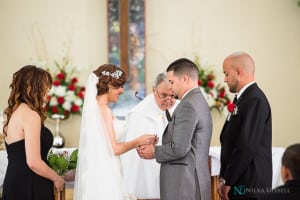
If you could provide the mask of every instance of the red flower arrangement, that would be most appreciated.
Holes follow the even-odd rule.
[[[200,64],[199,57],[196,57],[195,62],[195,63],[199,68],[199,76],[198,85],[206,99],[208,104],[211,109],[216,109],[220,112],[225,112],[224,108],[227,108],[230,113],[229,107],[229,103],[230,105],[231,101],[226,91],[225,87],[220,84],[220,83],[216,84],[215,81],[215,76],[213,71],[206,70],[202,68]]]
[[[47,112],[50,117],[55,114],[60,115],[67,117],[71,114],[81,114],[84,98],[85,87],[77,85],[78,81],[77,77],[73,76],[75,69],[70,66],[68,57],[64,57],[61,64],[55,61],[55,64],[58,70],[53,77],[53,84],[51,89],[49,93],[49,101],[46,107]]]

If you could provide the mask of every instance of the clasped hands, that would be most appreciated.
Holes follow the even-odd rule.
[[[155,146],[158,142],[159,138],[158,139],[157,135],[153,135],[155,136],[152,141],[152,142],[138,146],[136,149],[140,157],[144,159],[152,159],[154,158]]]

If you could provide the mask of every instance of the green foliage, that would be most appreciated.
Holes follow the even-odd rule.
[[[70,169],[75,169],[77,164],[78,154],[78,149],[77,149],[73,151],[70,157],[69,169],[72,170]]]
[[[67,151],[56,153],[55,153],[51,150],[48,156],[48,162],[51,168],[59,175],[63,175],[68,171],[76,168],[78,156],[78,149],[77,149],[75,150],[74,150],[70,156],[69,156]]]

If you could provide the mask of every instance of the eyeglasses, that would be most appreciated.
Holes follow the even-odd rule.
[[[165,99],[169,97],[172,99],[175,99],[175,96],[173,95],[168,94],[164,93],[161,93],[161,94],[157,91],[159,90],[155,90],[157,94],[160,99]]]

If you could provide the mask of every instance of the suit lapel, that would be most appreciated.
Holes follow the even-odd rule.
[[[172,120],[168,123],[163,133],[163,137],[167,132],[169,127],[169,125],[173,125],[174,121],[176,118],[177,109],[179,108],[180,110],[180,104],[183,102],[191,95],[197,94],[198,92],[202,93],[201,92],[199,88],[195,88],[193,89],[187,94],[184,97],[177,106],[174,111],[172,116]]]
[[[165,133],[166,133],[168,129],[169,123],[168,123],[164,130],[163,135],[165,135]]]
[[[237,100],[236,105],[238,106],[241,101],[250,93],[254,90],[258,88],[258,87],[256,83],[255,83],[251,85],[242,93],[242,94]],[[228,126],[231,121],[227,121],[227,117],[226,116],[226,120],[224,124],[220,135],[220,137],[221,141],[224,134],[225,128],[226,130],[226,126]]]

